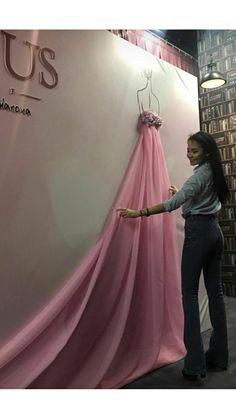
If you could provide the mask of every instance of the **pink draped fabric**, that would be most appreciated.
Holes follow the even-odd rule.
[[[179,258],[177,250],[174,213],[167,213],[147,218],[121,219],[115,211],[116,207],[142,208],[162,201],[168,197],[169,179],[158,129],[153,126],[142,125],[138,140],[119,191],[99,239],[72,276],[43,309],[0,350],[0,388],[51,388],[72,389],[119,388],[152,370],[180,359],[185,355],[183,340],[183,318],[180,289],[180,279]]]
[[[147,51],[157,57],[185,71],[198,76],[198,70],[197,61],[189,55],[185,54],[178,49],[173,46],[157,36],[154,35],[147,31],[143,30],[111,30],[111,32],[118,36]]]

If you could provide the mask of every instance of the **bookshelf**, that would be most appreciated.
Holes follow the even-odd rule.
[[[222,278],[224,293],[227,295],[236,297],[236,30],[198,30],[198,53],[199,75],[200,79],[208,70],[207,66],[210,61],[210,54],[216,66],[217,70],[223,73],[227,81],[225,85],[219,88],[211,89],[207,89],[199,88],[199,100],[201,129],[213,135],[217,143],[221,156],[223,168],[230,191],[230,200],[222,208],[220,212],[219,220],[225,239],[224,248],[224,252],[222,260]]]

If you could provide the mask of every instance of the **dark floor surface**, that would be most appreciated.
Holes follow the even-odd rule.
[[[225,297],[225,303],[227,316],[229,351],[229,367],[227,371],[208,371],[206,379],[195,382],[191,382],[187,380],[182,376],[181,371],[183,367],[183,360],[155,370],[143,376],[131,383],[123,387],[123,389],[236,389],[236,298],[230,297]],[[211,330],[206,330],[202,335],[205,349],[207,349]]]

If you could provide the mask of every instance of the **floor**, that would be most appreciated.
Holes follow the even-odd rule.
[[[173,364],[155,370],[143,376],[131,383],[123,387],[123,389],[204,389],[236,389],[236,298],[230,297],[225,297],[225,303],[227,316],[229,347],[229,367],[227,371],[208,371],[206,379],[199,382],[192,382],[188,381],[182,377],[181,371],[183,367],[183,360]],[[211,331],[211,330],[206,330],[202,335],[205,349],[207,347]]]

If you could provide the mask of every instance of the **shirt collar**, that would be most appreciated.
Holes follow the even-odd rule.
[[[209,167],[209,161],[206,161],[196,166],[193,170],[196,171],[201,167],[206,166],[204,167]]]

